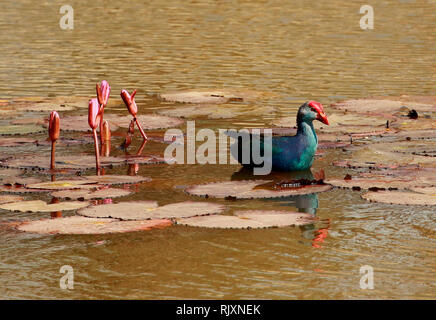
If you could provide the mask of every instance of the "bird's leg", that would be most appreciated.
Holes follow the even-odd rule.
[[[97,133],[96,129],[93,129],[94,143],[95,154],[96,160],[96,171],[97,175],[100,175],[100,166],[99,149],[98,142]]]
[[[144,140],[147,140],[148,139],[138,120],[136,117],[134,119],[137,125]]]

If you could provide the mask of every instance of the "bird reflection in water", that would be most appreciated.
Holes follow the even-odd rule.
[[[270,184],[279,187],[282,185],[288,185],[297,187],[306,183],[313,181],[314,183],[319,182],[325,178],[324,171],[323,169],[314,173],[310,170],[287,172],[272,172],[268,175],[253,175],[252,169],[243,167],[231,176],[231,181],[240,180],[265,180],[274,181]],[[296,211],[310,214],[315,217],[319,206],[318,195],[317,193],[291,196],[284,198],[276,198],[264,199],[268,201],[275,201],[279,206],[294,207],[298,209]],[[322,248],[321,243],[327,238],[330,227],[330,218],[329,218],[326,226],[317,229],[315,223],[304,225],[299,227],[302,232],[302,237],[311,241],[312,248]]]

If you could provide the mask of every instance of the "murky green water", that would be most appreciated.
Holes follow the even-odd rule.
[[[165,91],[200,88],[241,88],[274,93],[252,104],[277,107],[277,113],[223,120],[197,120],[197,127],[221,128],[267,125],[272,118],[295,113],[298,105],[309,99],[321,101],[325,105],[342,98],[407,94],[435,95],[436,18],[435,1],[369,1],[375,12],[375,30],[363,32],[359,27],[359,3],[341,0],[319,1],[148,1],[144,3],[128,1],[74,1],[74,30],[64,31],[59,26],[61,1],[26,1],[0,3],[0,98],[27,96],[94,95],[95,82],[105,79],[112,85],[112,98],[123,88],[139,90],[138,97],[141,113],[152,112],[164,107],[150,95]],[[335,189],[322,194],[289,199],[225,202],[230,210],[258,208],[315,211],[320,221],[307,227],[257,230],[214,230],[177,226],[161,230],[112,235],[86,236],[45,236],[23,233],[1,227],[0,232],[0,298],[128,298],[132,299],[199,298],[333,299],[338,298],[436,298],[436,228],[434,208],[398,206],[368,203],[361,199],[359,192]],[[229,165],[201,165],[169,166],[141,166],[139,174],[153,177],[153,183],[143,185],[136,194],[120,200],[153,199],[162,204],[192,199],[183,192],[182,186],[213,181],[230,180],[240,167]],[[71,264],[75,272],[75,290],[59,289],[59,267]],[[367,264],[374,268],[374,290],[361,290],[359,268]],[[341,157],[341,151],[330,152],[315,162],[314,170],[325,168],[327,176],[340,170],[329,166],[332,160]],[[1,222],[49,217],[43,214],[20,214],[1,211]],[[163,151],[164,145],[150,142],[148,151]],[[126,174],[127,168],[122,167],[108,172]],[[328,234],[323,242],[317,241],[319,232]],[[30,151],[14,149],[14,155]],[[120,144],[120,138],[114,138],[113,145]],[[84,147],[92,154],[92,145]]]

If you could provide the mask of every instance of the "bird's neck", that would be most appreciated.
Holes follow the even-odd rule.
[[[316,146],[318,142],[318,140],[317,135],[316,135],[314,127],[312,122],[311,122],[302,121],[297,124],[297,135],[302,135],[308,138],[310,142],[313,142]]]

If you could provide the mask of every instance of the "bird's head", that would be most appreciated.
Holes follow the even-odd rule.
[[[325,113],[323,109],[323,107],[321,103],[314,101],[309,101],[300,106],[297,117],[297,122],[311,122],[314,120],[318,120],[323,123],[329,126],[329,122]]]

